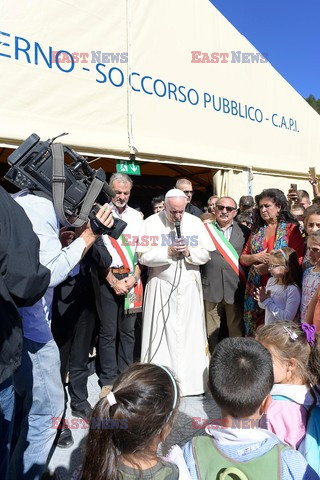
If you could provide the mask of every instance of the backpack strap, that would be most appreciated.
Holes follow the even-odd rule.
[[[273,400],[288,401],[295,403],[298,403],[296,402],[292,399],[283,395],[272,395],[272,398]]]
[[[52,171],[52,185],[53,203],[61,224],[68,227],[80,227],[86,223],[87,221],[93,205],[104,185],[104,181],[100,180],[98,177],[94,177],[90,185],[81,207],[81,209],[76,219],[72,224],[68,221],[65,215],[63,203],[64,202],[65,186],[64,155],[63,145],[60,143],[53,143],[51,147],[53,160]]]
[[[299,451],[304,455],[309,465],[320,475],[320,408],[316,405],[311,411],[308,420],[307,424],[306,435],[304,439],[301,443],[299,447]]]

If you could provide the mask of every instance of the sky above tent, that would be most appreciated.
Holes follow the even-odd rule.
[[[304,2],[288,0],[270,0],[266,1],[248,0],[210,0],[213,5],[234,25],[236,29],[248,39],[260,52],[265,54],[268,60],[273,66],[304,98],[311,94],[320,99],[320,31],[319,27],[320,9],[320,2],[316,0],[305,0]]]

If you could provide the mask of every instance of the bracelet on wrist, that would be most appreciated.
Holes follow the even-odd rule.
[[[111,288],[115,288],[114,287],[118,281],[118,279],[115,280],[115,281],[109,284]]]
[[[138,283],[139,279],[135,274],[130,275],[135,279],[135,285]]]

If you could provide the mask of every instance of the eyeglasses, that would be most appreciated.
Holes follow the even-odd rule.
[[[270,269],[274,269],[278,267],[283,267],[286,265],[278,264],[269,264],[268,267]]]
[[[225,209],[228,211],[226,212],[231,212],[237,209],[235,207],[220,205],[216,205],[216,208],[221,211],[223,211]]]
[[[187,196],[187,194],[191,194],[191,195],[195,192],[192,190],[186,190],[182,192],[185,193]]]

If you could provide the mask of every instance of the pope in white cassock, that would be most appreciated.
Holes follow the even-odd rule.
[[[143,223],[137,250],[140,263],[149,267],[149,272],[144,301],[141,361],[161,364],[170,367],[179,381],[182,396],[202,394],[206,391],[209,358],[199,265],[205,264],[209,259],[209,254],[214,248],[207,232],[200,219],[185,212],[186,196],[181,190],[171,189],[165,196],[165,210],[146,219]],[[175,222],[180,222],[181,239],[177,241]]]

